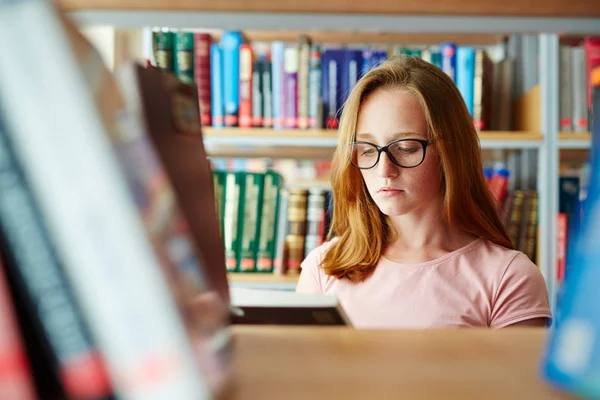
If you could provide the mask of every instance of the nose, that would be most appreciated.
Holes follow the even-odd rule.
[[[396,177],[399,173],[399,167],[391,161],[388,155],[384,152],[382,152],[379,161],[377,165],[377,172],[379,177],[384,178],[392,178]]]

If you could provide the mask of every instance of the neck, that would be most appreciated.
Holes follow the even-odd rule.
[[[409,250],[413,249],[436,248],[451,251],[455,250],[467,244],[475,238],[455,227],[450,226],[447,220],[441,216],[442,204],[440,202],[404,215],[390,218],[397,235],[394,241],[388,246],[391,248]]]

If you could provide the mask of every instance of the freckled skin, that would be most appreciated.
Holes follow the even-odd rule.
[[[382,153],[379,162],[374,168],[361,171],[369,193],[381,211],[391,217],[409,214],[417,215],[425,213],[439,212],[442,200],[441,189],[441,175],[438,155],[436,153],[435,144],[430,144],[426,150],[426,156],[422,164],[414,168],[402,168],[392,163],[386,154]],[[392,88],[375,90],[364,102],[359,112],[357,124],[357,140],[363,140],[382,146],[398,138],[430,139],[427,135],[427,125],[423,110],[417,99],[402,89]],[[392,195],[377,192],[382,186],[390,186],[403,191]],[[404,138],[397,135],[406,132],[414,132]]]

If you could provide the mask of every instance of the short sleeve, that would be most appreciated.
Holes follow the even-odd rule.
[[[311,293],[323,293],[322,277],[323,273],[320,266],[322,260],[325,253],[329,247],[329,242],[316,248],[309,253],[301,265],[301,274],[296,288],[296,292]]]
[[[508,265],[502,277],[493,301],[492,311],[489,326],[493,328],[502,328],[518,322],[536,318],[546,318],[549,325],[552,317],[550,310],[547,291],[544,279],[537,266],[523,253],[519,253]]]

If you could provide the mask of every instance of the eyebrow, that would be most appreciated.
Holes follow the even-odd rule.
[[[421,136],[427,136],[416,132],[398,132],[396,133],[395,133],[391,136],[390,141],[392,141],[408,137]],[[357,133],[356,136],[356,140],[375,140],[375,137],[370,133]]]

